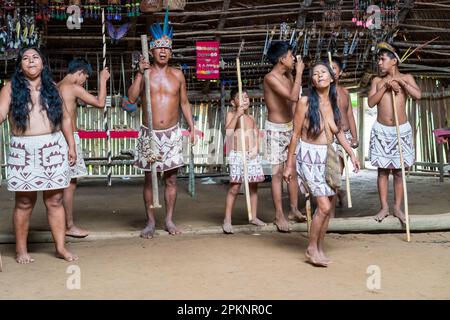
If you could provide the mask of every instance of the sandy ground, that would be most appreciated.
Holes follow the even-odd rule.
[[[75,197],[75,221],[81,226],[93,231],[137,231],[143,228],[145,219],[142,193],[143,179],[126,180],[114,179],[112,188],[106,188],[104,180],[84,180],[80,181]],[[195,200],[187,194],[187,180],[180,180],[178,196],[174,217],[176,222],[181,229],[201,228],[221,225],[224,217],[225,197],[228,188],[227,184],[221,183],[226,177],[214,179],[218,184],[203,184],[205,180],[197,179]],[[450,212],[450,179],[446,178],[444,183],[440,183],[438,178],[410,176],[408,180],[409,206],[409,214],[437,214]],[[336,217],[354,217],[375,215],[379,209],[379,203],[376,182],[376,171],[364,170],[360,174],[352,176],[352,192],[353,208],[337,209]],[[4,184],[0,190],[0,234],[12,234],[12,212],[14,205],[14,193],[7,191]],[[274,218],[274,209],[271,196],[270,183],[261,183],[259,189],[258,213],[261,219],[267,222],[272,222]],[[30,231],[38,231],[49,230],[44,207],[40,195],[30,223]],[[233,216],[233,224],[248,224],[245,206],[245,196],[241,195],[237,199]],[[156,211],[158,229],[163,229],[164,209]],[[284,193],[283,200],[286,214],[289,206],[288,194]],[[393,204],[392,180],[391,176],[389,200]],[[163,203],[162,191],[160,199]]]
[[[0,245],[3,256],[4,271],[0,275],[0,299],[92,299],[96,298],[117,299],[398,299],[450,299],[450,233],[431,233],[413,234],[411,243],[405,243],[403,234],[363,235],[342,235],[332,234],[327,236],[327,250],[334,263],[327,269],[316,268],[306,263],[303,254],[307,244],[306,234],[290,234],[266,233],[254,234],[162,237],[151,240],[135,239],[77,243],[69,244],[70,248],[81,257],[75,265],[54,258],[52,244],[31,244],[31,250],[36,262],[29,265],[19,265],[14,262],[14,245]],[[80,269],[81,290],[70,290],[65,286],[68,279],[67,267],[77,265]],[[368,276],[367,269],[372,265],[378,266],[380,271],[380,289],[367,289]]]

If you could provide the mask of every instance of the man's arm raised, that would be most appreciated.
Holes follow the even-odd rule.
[[[302,76],[304,68],[304,63],[299,57],[296,66],[296,76],[294,80],[294,84],[291,90],[285,87],[283,83],[272,74],[269,73],[264,80],[267,84],[275,93],[284,98],[292,102],[297,102],[299,99],[300,92],[302,84]]]
[[[131,103],[135,103],[138,99],[143,91],[145,82],[144,81],[144,72],[145,70],[150,68],[150,63],[144,60],[143,56],[141,56],[139,63],[139,70],[136,74],[135,78],[131,86],[129,87],[128,92],[128,98]]]

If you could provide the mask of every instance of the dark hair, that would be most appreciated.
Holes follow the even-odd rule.
[[[230,91],[230,100],[234,100],[238,94],[239,92],[238,88],[236,87],[234,88]],[[243,88],[242,90],[242,94],[243,93],[247,92],[248,93],[246,89]]]
[[[334,75],[328,64],[323,62],[317,62],[310,68],[309,84],[308,107],[308,114],[309,124],[307,132],[307,136],[312,139],[318,137],[321,132],[321,117],[319,109],[319,97],[315,88],[312,80],[314,68],[319,65],[325,66],[331,75]],[[337,101],[337,97],[336,82],[330,83],[329,98],[332,107],[334,116],[334,121],[339,128],[341,124],[341,116],[338,105]]]
[[[10,114],[16,128],[23,133],[27,128],[29,117],[29,109],[28,105],[32,103],[30,95],[29,81],[23,73],[22,66],[22,60],[25,52],[32,49],[38,53],[42,60],[43,65],[43,69],[40,75],[41,80],[40,97],[40,103],[42,107],[46,112],[52,126],[53,131],[61,124],[63,116],[62,104],[62,100],[51,73],[47,59],[39,49],[35,47],[26,47],[19,51],[16,63],[15,71],[11,79],[11,105]]]
[[[92,73],[93,72],[92,67],[89,62],[85,59],[81,58],[75,58],[69,62],[68,67],[68,71],[71,75],[72,74],[80,70],[89,75],[90,77]]]
[[[343,72],[343,63],[341,59],[335,56],[332,57],[332,62],[335,62],[338,66],[341,72],[342,70]]]
[[[288,52],[289,50],[293,50],[292,49],[288,42],[282,41],[274,41],[269,48],[267,53],[267,57],[269,61],[272,65],[276,65],[281,57],[285,56]]]

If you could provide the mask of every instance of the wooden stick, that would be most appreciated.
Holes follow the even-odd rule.
[[[148,132],[149,135],[150,147],[153,153],[155,150],[155,145],[153,137],[152,109],[151,104],[150,81],[150,70],[146,69],[144,72],[145,88],[146,104]],[[153,205],[152,208],[161,208],[159,201],[159,195],[157,173],[156,162],[153,162],[151,166],[152,184]],[[141,42],[142,50],[144,58],[147,62],[149,61],[148,42],[147,35],[141,35]]]
[[[346,188],[347,202],[348,208],[352,208],[352,202],[350,186],[349,171],[348,164],[348,160],[349,156],[344,149],[345,148],[342,148],[344,157],[345,174],[346,178]]]
[[[411,242],[410,236],[409,215],[408,206],[407,189],[405,171],[403,156],[402,145],[401,141],[399,125],[395,95],[394,91],[391,91],[393,103],[393,107],[397,136],[399,148],[401,168],[402,172],[402,178],[404,198],[405,215],[406,225],[407,238],[407,242]]]
[[[248,216],[249,221],[253,220],[252,219],[252,211],[249,190],[248,174],[247,159],[247,155],[245,145],[245,130],[244,115],[240,117],[240,136],[241,140],[242,148],[244,171],[244,183],[246,199]],[[239,52],[239,54],[236,59],[238,86],[240,106],[242,106],[243,102],[242,91],[242,85],[241,76]],[[242,43],[240,51],[241,51],[244,41]]]
[[[306,210],[307,222],[307,226],[308,236],[310,233],[311,224],[312,220],[311,205],[311,193],[308,193],[306,196]]]

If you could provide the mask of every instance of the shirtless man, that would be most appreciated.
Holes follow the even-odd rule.
[[[267,74],[264,79],[264,96],[268,112],[268,119],[265,124],[266,136],[266,151],[268,160],[272,166],[272,195],[276,213],[275,221],[274,222],[280,232],[290,232],[289,225],[284,215],[282,204],[282,176],[287,157],[290,140],[292,135],[293,125],[292,121],[295,107],[300,95],[302,76],[304,65],[303,61],[298,57],[296,63],[291,48],[287,42],[276,41],[272,43],[268,51],[267,57],[273,65],[272,71]],[[298,186],[295,182],[288,185],[290,201],[290,210],[289,219],[296,219],[300,221],[305,221],[305,218],[298,209]],[[295,80],[291,74],[295,67],[296,74]]]
[[[155,230],[155,219],[152,207],[153,201],[151,179],[151,164],[144,155],[149,143],[146,103],[144,85],[144,71],[149,68],[153,127],[153,138],[157,149],[155,153],[161,157],[157,162],[157,171],[163,173],[165,184],[165,201],[166,209],[165,228],[172,236],[181,233],[172,220],[177,194],[177,176],[178,168],[184,165],[182,153],[182,136],[178,121],[180,115],[179,110],[180,104],[184,116],[190,128],[190,139],[194,144],[194,126],[191,109],[186,90],[186,83],[183,73],[179,70],[168,66],[172,53],[172,42],[170,36],[172,27],[168,27],[169,33],[158,39],[158,33],[154,33],[152,29],[153,40],[150,44],[151,54],[154,60],[152,66],[141,57],[139,65],[139,71],[128,91],[129,100],[132,104],[141,96],[143,111],[143,125],[140,130],[137,149],[135,166],[145,171],[144,193],[144,200],[147,218],[147,224],[141,233],[141,237],[149,239],[153,237]]]
[[[7,168],[8,172],[8,190],[15,192],[15,204],[13,217],[16,240],[16,261],[21,264],[31,263],[35,260],[28,254],[27,241],[30,218],[37,199],[37,191],[43,191],[43,198],[47,211],[48,219],[55,244],[57,257],[70,261],[78,260],[77,256],[69,252],[65,246],[65,215],[62,201],[63,197],[63,189],[68,187],[70,180],[69,165],[73,165],[76,160],[76,153],[70,116],[63,104],[56,86],[52,78],[48,63],[38,48],[24,48],[19,51],[15,71],[10,82],[3,87],[0,93],[0,125],[8,118],[11,129],[11,136]]]
[[[347,89],[339,84],[339,80],[343,72],[342,66],[343,65],[340,59],[336,57],[332,57],[332,68],[334,73],[335,73],[338,102],[338,106],[341,114],[341,127],[347,140],[352,148],[357,148],[359,144],[357,137],[356,121],[354,117],[353,110],[351,102],[350,95]],[[343,151],[340,146],[337,150],[340,157],[341,169],[341,175],[345,166],[344,159],[344,155]],[[341,192],[337,192],[337,196],[339,204],[339,207],[342,207],[342,200],[345,193]],[[337,139],[335,139],[335,143],[339,143]]]
[[[87,170],[84,162],[80,139],[77,130],[77,100],[80,100],[88,105],[99,108],[105,108],[107,90],[106,85],[110,75],[107,68],[101,71],[100,76],[100,85],[98,97],[93,96],[82,87],[92,73],[92,66],[84,59],[77,58],[72,60],[68,66],[68,73],[63,80],[58,83],[60,94],[71,117],[77,154],[77,163],[70,169],[71,179],[69,187],[64,190],[64,195],[63,202],[66,214],[66,235],[71,237],[82,238],[88,236],[88,232],[74,225],[73,210],[74,194],[77,184],[77,178],[87,175]]]
[[[378,187],[381,209],[375,217],[376,221],[380,222],[389,215],[388,196],[388,181],[391,170],[394,178],[394,197],[395,201],[393,214],[404,224],[405,216],[401,209],[403,194],[403,189],[400,156],[395,123],[392,96],[392,90],[395,95],[404,162],[405,167],[410,167],[414,162],[414,149],[411,126],[407,120],[406,109],[406,100],[408,95],[414,99],[421,99],[421,90],[417,85],[412,75],[399,73],[398,66],[400,62],[399,51],[392,45],[383,42],[378,45],[378,65],[382,76],[373,78],[367,104],[371,107],[378,106],[377,120],[372,128],[370,142],[369,155],[372,165],[378,167]]]

